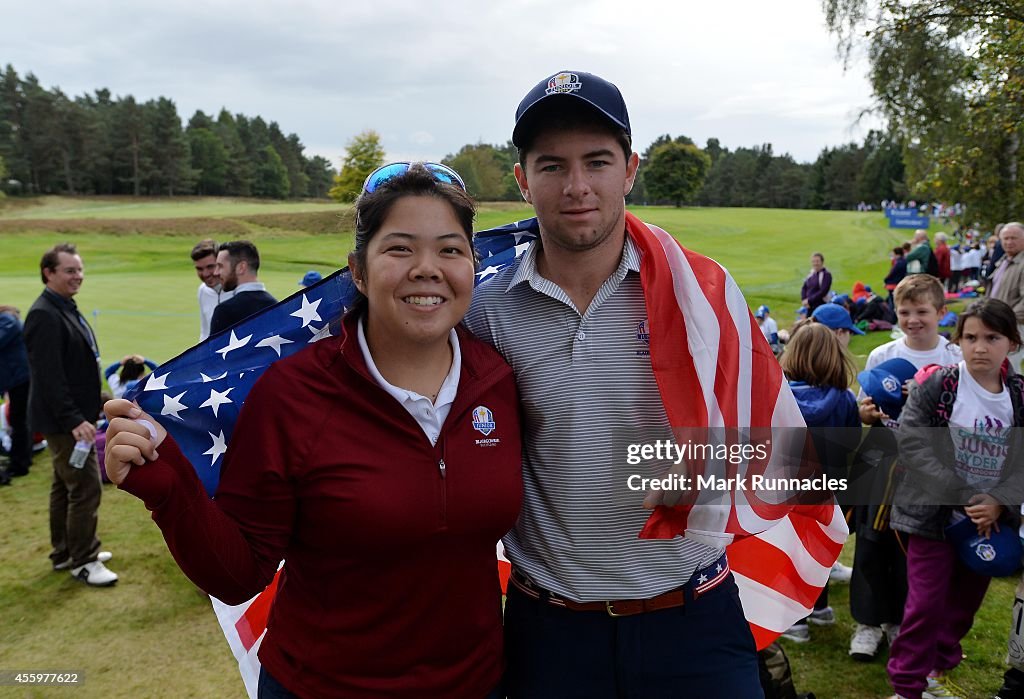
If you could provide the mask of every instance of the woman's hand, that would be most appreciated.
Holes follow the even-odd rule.
[[[993,528],[998,532],[999,528],[997,522],[1003,507],[995,498],[987,494],[976,494],[970,498],[968,505],[964,508],[967,515],[976,526],[979,534],[988,538]]]
[[[105,460],[104,464],[108,477],[116,484],[121,484],[130,472],[132,465],[143,465],[147,460],[152,461],[158,458],[157,448],[167,435],[166,430],[150,416],[133,403],[123,399],[114,399],[104,404],[104,412],[110,420],[106,433]]]

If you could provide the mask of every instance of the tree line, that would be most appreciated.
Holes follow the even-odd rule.
[[[176,195],[192,194],[274,198],[325,197],[333,183],[334,171],[326,157],[307,157],[298,135],[283,133],[277,123],[222,110],[215,118],[198,110],[184,126],[173,101],[164,97],[139,103],[132,95],[113,97],[108,89],[72,98],[57,88],[45,89],[31,72],[22,79],[9,64],[0,76],[0,166],[8,192],[27,194]]]
[[[700,148],[687,136],[661,135],[640,154],[641,165],[634,187],[627,199],[630,204],[652,204],[844,210],[854,209],[861,201],[876,206],[883,200],[905,200],[910,194],[904,181],[904,167],[900,145],[889,135],[872,130],[863,142],[824,148],[813,163],[798,163],[788,154],[776,155],[771,144],[728,150],[715,138],[708,139],[704,148]],[[518,159],[516,148],[508,142],[501,146],[481,143],[463,146],[458,152],[445,157],[443,161],[462,175],[471,194],[482,200],[519,200],[521,196],[511,170]]]
[[[108,89],[70,99],[57,88],[45,89],[31,73],[21,79],[10,64],[0,76],[0,172],[9,192],[27,194],[87,194],[251,196],[273,198],[329,197],[350,202],[361,190],[363,178],[386,159],[378,134],[368,130],[349,141],[339,174],[325,157],[307,157],[298,135],[283,133],[277,123],[222,110],[215,118],[199,110],[183,125],[174,102],[164,97],[139,104],[133,96],[113,97]],[[883,199],[904,200],[916,194],[905,185],[904,148],[894,135],[872,131],[863,142],[824,148],[813,163],[797,163],[789,154],[775,155],[771,143],[731,150],[712,137],[701,149],[688,136],[661,135],[641,152],[641,169],[628,200],[631,204],[652,204],[848,210],[863,202],[876,205]],[[471,195],[483,201],[521,200],[512,170],[519,157],[511,141],[502,145],[468,144],[441,160],[461,174]]]

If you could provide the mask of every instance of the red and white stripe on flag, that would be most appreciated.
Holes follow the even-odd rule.
[[[805,427],[804,421],[778,363],[753,318],[738,285],[716,261],[683,248],[670,234],[627,213],[627,231],[642,252],[641,276],[647,309],[652,367],[671,426],[682,433],[743,427],[771,430]],[[645,538],[669,538],[680,535],[713,544],[726,544],[731,568],[758,648],[763,648],[811,610],[849,533],[838,505],[797,506],[768,503],[749,492],[733,491],[723,500],[722,493],[698,495],[696,502],[674,507],[658,507],[640,535]],[[772,468],[771,456],[767,463],[748,462],[747,468]]]
[[[280,567],[273,580],[262,592],[246,602],[238,605],[228,605],[211,596],[212,605],[226,639],[237,662],[248,696],[252,699],[257,697],[258,680],[260,669],[258,654],[259,646],[267,627],[267,622],[281,572]],[[505,556],[502,543],[498,541],[496,551],[498,571],[502,594],[506,592],[511,570],[511,564]]]

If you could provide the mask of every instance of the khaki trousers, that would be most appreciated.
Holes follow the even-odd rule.
[[[91,450],[83,468],[77,469],[70,465],[69,460],[77,440],[70,434],[45,434],[53,464],[53,479],[50,495],[50,527],[52,551],[50,557],[53,564],[60,564],[70,559],[72,569],[95,560],[100,548],[100,542],[96,536],[98,513],[102,492],[102,485],[95,448]]]

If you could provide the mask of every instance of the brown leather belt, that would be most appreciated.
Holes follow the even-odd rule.
[[[586,602],[582,603],[569,600],[537,587],[528,578],[517,571],[513,570],[509,581],[522,593],[534,599],[546,601],[547,603],[574,611],[593,611],[604,612],[613,617],[627,616],[665,609],[679,607],[685,604],[684,589],[678,588],[647,599],[640,599]]]

